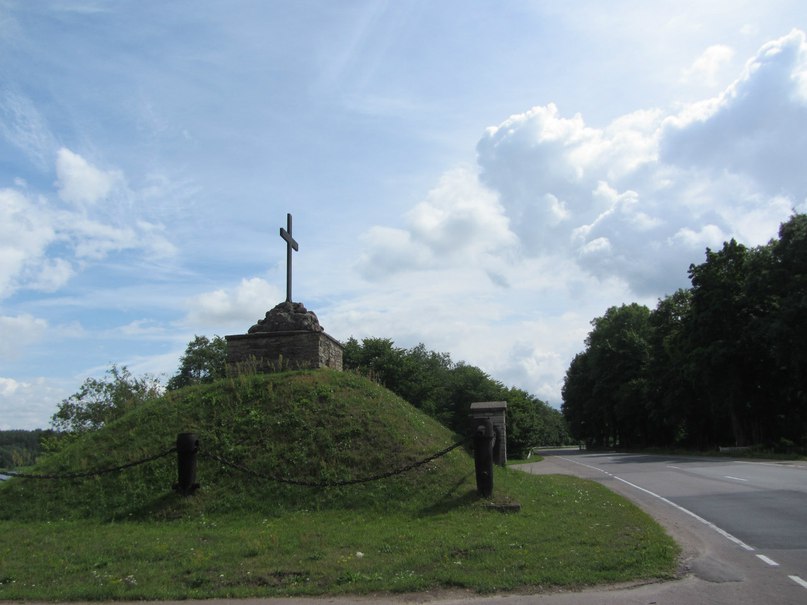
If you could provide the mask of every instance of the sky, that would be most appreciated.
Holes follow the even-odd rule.
[[[243,333],[285,297],[286,247],[278,232],[291,212],[299,251],[294,253],[293,299],[316,313],[324,329],[336,339],[383,337],[406,349],[421,343],[559,407],[564,374],[591,329],[590,322],[612,306],[638,302],[654,308],[658,299],[688,285],[687,268],[732,237],[749,246],[765,244],[794,212],[807,212],[807,5],[801,0],[596,1],[332,0],[175,0],[0,0],[0,429],[46,428],[61,401],[114,364],[168,379],[192,337]]]

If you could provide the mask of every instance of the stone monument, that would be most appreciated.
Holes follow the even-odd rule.
[[[292,236],[292,215],[287,213],[287,229],[280,228],[280,236],[286,241],[287,253],[286,300],[269,311],[250,328],[247,334],[225,336],[227,344],[227,370],[230,375],[245,372],[270,372],[291,369],[305,369],[326,367],[343,370],[343,347],[339,342],[324,332],[314,312],[308,311],[302,303],[292,301],[292,251],[299,251],[299,246]]]

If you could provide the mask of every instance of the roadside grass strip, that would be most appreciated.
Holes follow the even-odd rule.
[[[296,512],[274,517],[248,515],[199,516],[172,521],[150,522],[102,522],[86,520],[43,522],[0,521],[0,600],[76,601],[229,598],[416,592],[443,588],[462,589],[480,593],[507,591],[537,592],[627,581],[673,579],[679,549],[657,524],[635,506],[597,483],[570,477],[532,476],[515,470],[497,469],[496,485],[518,499],[523,509],[518,513],[496,512],[471,496],[458,499],[455,506],[394,512],[334,510]]]

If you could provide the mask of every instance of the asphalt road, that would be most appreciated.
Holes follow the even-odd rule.
[[[720,459],[620,454],[599,454],[562,450],[544,453],[547,458],[542,462],[521,467],[525,472],[573,474],[600,482],[632,500],[658,520],[683,547],[685,580],[623,592],[617,601],[579,599],[578,603],[726,603],[807,604],[807,464],[757,462]]]

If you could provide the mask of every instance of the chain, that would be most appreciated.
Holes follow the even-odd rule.
[[[73,479],[84,478],[117,472],[160,459],[169,455],[177,451],[175,446],[163,452],[140,460],[131,462],[115,467],[100,469],[93,469],[88,471],[57,474],[33,474],[19,473],[11,471],[2,471],[3,474],[11,477],[29,479],[46,479],[50,480]]]
[[[444,456],[466,443],[467,437],[425,458],[396,469],[367,477],[340,481],[305,481],[265,474],[231,461],[214,453],[199,452],[200,456],[247,474],[279,483],[318,488],[348,486],[376,481],[388,478],[408,472]],[[76,479],[85,478],[118,472],[157,460],[176,452],[176,447],[172,447],[165,451],[149,457],[114,467],[77,472],[72,472],[56,474],[30,474],[11,471],[0,471],[4,475],[15,478],[53,480]]]
[[[413,470],[445,455],[466,443],[467,437],[428,457],[394,470],[363,478],[338,481],[328,481],[314,482],[298,480],[261,473],[230,461],[213,453],[200,452],[200,456],[216,461],[223,465],[253,476],[275,482],[307,487],[321,488],[346,486],[367,483],[392,477]]]

